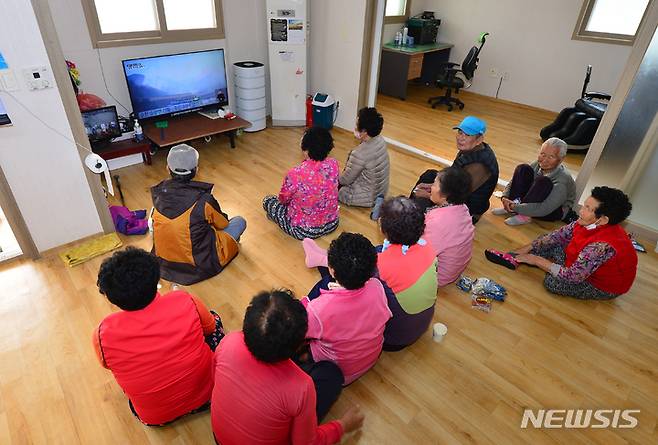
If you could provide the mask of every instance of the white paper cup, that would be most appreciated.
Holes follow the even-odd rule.
[[[448,330],[446,325],[442,323],[435,323],[433,326],[433,340],[438,343],[442,342]]]

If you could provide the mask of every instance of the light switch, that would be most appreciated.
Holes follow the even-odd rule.
[[[36,67],[25,68],[23,71],[24,79],[29,90],[39,90],[52,87],[53,82],[50,76],[50,72],[46,66],[34,66]]]

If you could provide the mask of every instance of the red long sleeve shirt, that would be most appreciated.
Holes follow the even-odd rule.
[[[316,394],[312,379],[290,360],[271,364],[258,361],[250,352],[246,346],[242,332],[236,332],[228,335],[222,340],[215,354],[215,384],[212,395],[211,416],[213,431],[219,443],[223,445],[243,444],[248,443],[252,445],[315,444],[333,444],[339,442],[343,433],[342,425],[337,420],[318,426],[316,415]]]

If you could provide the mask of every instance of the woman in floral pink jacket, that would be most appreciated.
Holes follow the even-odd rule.
[[[306,238],[317,238],[334,231],[338,225],[338,187],[339,169],[338,162],[333,158],[327,157],[333,146],[333,139],[328,130],[318,127],[314,127],[306,130],[301,142],[301,147],[306,159],[299,165],[288,171],[278,196],[266,196],[263,201],[263,206],[269,219],[277,223],[283,231],[299,240]]]

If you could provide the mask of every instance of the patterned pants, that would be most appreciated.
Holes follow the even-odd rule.
[[[279,202],[278,197],[269,195],[263,199],[263,207],[266,212],[268,218],[276,223],[287,234],[299,240],[306,238],[310,238],[314,239],[333,232],[338,226],[338,219],[328,223],[320,227],[308,227],[310,228],[295,226],[291,225],[290,220],[287,214],[287,207]]]
[[[574,283],[552,275],[553,274],[547,273],[543,283],[547,290],[553,293],[585,300],[606,300],[615,298],[619,295],[608,293],[598,289],[586,281],[579,283]],[[561,265],[565,265],[566,256],[564,250],[558,246],[536,250],[533,249],[530,253],[543,257]]]
[[[215,351],[221,340],[224,338],[225,334],[222,323],[221,319],[217,313],[211,310],[211,313],[215,319],[215,331],[205,337],[205,341],[209,346],[212,351]]]

